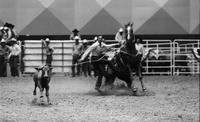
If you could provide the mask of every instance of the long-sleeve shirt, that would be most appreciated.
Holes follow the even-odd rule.
[[[21,49],[18,44],[14,44],[14,45],[9,47],[10,53],[9,55],[12,56],[10,55],[17,56],[21,53]]]
[[[125,39],[123,35],[122,33],[122,35],[118,32],[115,36],[115,40],[119,42],[121,46],[122,45],[123,45],[125,41]]]
[[[143,45],[139,43],[140,44],[135,43],[135,47],[138,52],[138,54],[142,54],[143,56],[144,50]]]
[[[97,41],[91,45],[85,52],[82,56],[81,59],[82,60],[84,60],[92,51],[92,56],[98,56],[105,53],[108,49],[117,45],[118,44],[110,44],[108,45],[102,42],[101,41],[101,46],[100,43]]]

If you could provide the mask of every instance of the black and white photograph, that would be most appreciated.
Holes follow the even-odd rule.
[[[0,0],[0,122],[200,122],[200,108],[199,104],[200,100],[200,8],[200,0]]]

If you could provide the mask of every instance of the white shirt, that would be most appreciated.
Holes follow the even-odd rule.
[[[9,55],[17,56],[21,53],[21,49],[18,44],[14,44],[14,45],[9,47],[10,51],[10,54]]]
[[[139,43],[140,44],[135,43],[135,47],[138,52],[138,54],[143,54],[144,49],[143,51],[143,45]]]
[[[100,44],[97,40],[96,42],[91,45],[85,52],[82,56],[80,60],[84,60],[90,53],[91,52],[94,54],[92,55],[98,56],[98,55],[103,53],[107,51],[106,50],[112,47],[118,45],[116,44],[110,44],[108,45],[102,42],[101,43],[101,47]]]

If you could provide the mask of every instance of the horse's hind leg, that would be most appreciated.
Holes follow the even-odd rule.
[[[137,89],[135,86],[134,81],[133,83],[134,77],[133,79],[132,71],[130,67],[131,66],[128,66],[129,74],[129,76],[126,81],[128,88],[130,88],[134,93],[138,90]]]
[[[50,103],[49,92],[49,84],[46,88],[46,92],[47,102],[48,104],[52,104]]]

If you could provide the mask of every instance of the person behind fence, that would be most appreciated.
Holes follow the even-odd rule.
[[[199,62],[200,62],[200,48],[194,48],[193,50],[192,48],[192,53],[195,59]]]
[[[105,64],[107,64],[107,61],[104,60],[107,60],[105,56],[105,52],[112,47],[117,46],[115,45],[120,45],[118,44],[110,44],[108,45],[103,42],[103,40],[102,36],[99,36],[97,41],[90,46],[85,52],[82,56],[80,60],[80,62],[85,60],[85,59],[92,51],[92,55],[93,54],[91,58],[92,58],[93,64],[95,69],[98,70],[98,76],[97,81],[95,87],[95,88],[98,92],[100,87],[101,87],[102,81],[103,76],[106,76],[105,68]]]
[[[75,28],[72,32],[72,34],[70,36],[70,40],[76,40],[74,39],[77,35],[78,36],[80,40],[81,38],[81,37],[79,33],[79,30]]]
[[[76,75],[79,76],[80,74],[80,64],[79,66],[78,61],[80,58],[81,53],[82,49],[82,44],[80,44],[79,39],[81,39],[77,36],[73,39],[75,40],[75,44],[73,45],[72,56],[72,77],[75,77]],[[75,72],[75,67],[77,72],[76,74]]]
[[[136,40],[135,47],[137,51],[136,57],[137,55],[141,61],[141,59],[142,59],[144,51],[144,48],[142,42],[142,40],[139,36]]]
[[[121,46],[124,44],[125,40],[123,32],[123,29],[121,27],[118,32],[117,32],[115,36],[115,40],[120,43],[120,47]]]
[[[91,71],[89,62],[86,62],[82,64],[82,71],[85,77],[90,76],[91,76]],[[86,50],[88,47],[88,42],[85,38],[83,41],[83,42],[81,54],[83,54]]]
[[[52,64],[53,56],[54,48],[50,46],[50,39],[48,38],[46,38],[45,41],[43,41],[44,46],[46,50],[46,64],[50,66],[51,68]]]
[[[6,77],[7,75],[7,57],[9,52],[9,48],[6,44],[6,42],[3,38],[0,43],[0,77]]]
[[[19,73],[18,69],[19,65],[19,56],[21,52],[21,48],[20,47],[17,43],[17,40],[14,38],[12,38],[10,42],[11,46],[9,47],[10,53],[8,56],[9,61],[10,65],[11,76],[15,77],[19,77]]]

